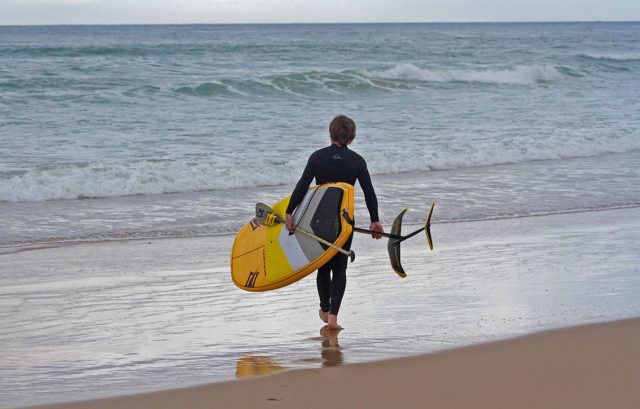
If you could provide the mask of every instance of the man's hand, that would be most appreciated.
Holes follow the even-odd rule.
[[[293,225],[293,221],[292,214],[287,213],[286,216],[286,221],[285,219],[287,229],[290,233],[294,233],[295,230]]]
[[[370,230],[382,233],[384,233],[384,231],[383,227],[380,222],[372,222],[369,229]],[[375,239],[379,239],[383,236],[379,234],[373,233],[371,237]]]

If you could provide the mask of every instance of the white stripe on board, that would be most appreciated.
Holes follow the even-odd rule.
[[[287,229],[283,226],[278,237],[278,241],[289,263],[294,270],[295,271],[310,263],[310,262],[305,255],[295,235],[290,235]]]

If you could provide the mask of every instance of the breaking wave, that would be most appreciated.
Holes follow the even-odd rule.
[[[277,74],[248,79],[219,79],[192,85],[186,85],[173,89],[177,93],[192,96],[208,97],[227,94],[260,95],[269,95],[281,93],[300,96],[310,96],[321,93],[343,94],[347,92],[388,91],[422,89],[433,83],[470,83],[493,84],[532,85],[553,81],[562,77],[563,73],[552,65],[517,66],[511,69],[495,70],[440,70],[424,69],[408,63],[400,63],[389,69],[371,70],[308,71]]]
[[[582,59],[589,60],[611,61],[620,62],[625,62],[640,61],[640,53],[621,53],[584,53],[577,56]]]
[[[440,70],[422,69],[412,64],[403,63],[397,65],[391,69],[379,71],[373,71],[369,73],[370,77],[394,80],[429,82],[474,82],[492,84],[521,84],[525,85],[551,81],[558,78],[562,75],[553,65],[544,65],[516,66],[512,69],[494,70]]]
[[[20,172],[0,172],[0,201],[37,201],[177,193],[279,185],[295,182],[307,159],[298,154],[291,155],[292,159],[282,159],[280,152],[267,152],[258,157],[248,157],[241,152],[213,156],[196,160],[184,158],[157,160],[106,161],[80,164],[62,164]],[[605,138],[595,141],[580,137],[572,140],[553,139],[548,143],[554,145],[553,150],[534,141],[524,145],[488,144],[484,146],[448,152],[445,146],[416,146],[408,152],[402,145],[386,146],[373,146],[366,149],[370,172],[374,174],[387,174],[412,171],[424,171],[456,169],[533,161],[595,156],[602,154],[628,152],[640,149],[640,141],[631,134],[629,138],[612,140]],[[463,146],[463,141],[450,141],[450,145]],[[403,157],[402,161],[389,160],[390,157]]]

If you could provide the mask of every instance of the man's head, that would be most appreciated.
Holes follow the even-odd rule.
[[[354,139],[356,135],[356,125],[354,121],[350,118],[346,116],[342,115],[338,115],[330,122],[329,129],[331,140],[341,145],[345,146],[351,143]]]

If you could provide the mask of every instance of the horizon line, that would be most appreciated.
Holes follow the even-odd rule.
[[[202,26],[217,25],[232,26],[265,25],[373,25],[378,24],[382,25],[386,24],[390,25],[395,24],[546,24],[567,24],[590,23],[639,23],[640,20],[494,20],[489,21],[397,21],[343,22],[250,22],[246,23],[236,22],[232,23],[228,22],[220,23],[148,23],[51,23],[29,24],[4,24],[0,23],[0,27],[52,27],[75,26],[194,26],[198,25]]]

